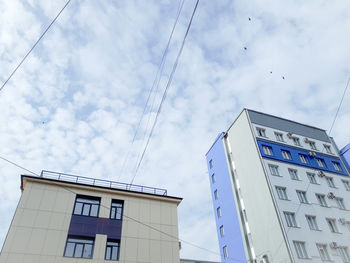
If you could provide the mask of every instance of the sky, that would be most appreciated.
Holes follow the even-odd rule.
[[[181,239],[219,253],[205,155],[219,133],[226,130],[244,107],[329,130],[350,74],[350,1],[302,0],[273,1],[265,0],[206,1],[201,0],[196,13],[184,48],[144,158],[133,183],[168,189],[169,195],[184,197],[178,208],[179,234]],[[154,80],[182,0],[114,1],[72,0],[53,26],[0,93],[0,155],[36,173],[48,170],[130,183],[134,175],[135,168],[164,90],[195,4],[195,0],[185,0],[173,37],[158,88],[151,93],[150,102],[134,142],[133,138]],[[0,0],[0,84],[4,82],[66,2],[62,0]],[[2,245],[21,194],[20,187],[20,175],[26,172],[0,159],[0,246]],[[347,92],[331,134],[340,148],[349,143],[350,96]],[[219,255],[182,243],[180,257],[219,261]]]

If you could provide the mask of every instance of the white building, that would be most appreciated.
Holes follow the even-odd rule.
[[[182,198],[168,196],[166,190],[143,186],[131,185],[58,173],[43,171],[41,177],[22,175],[21,180],[22,195],[2,249],[0,256],[0,263],[47,263],[80,262],[97,263],[116,261],[126,263],[179,263],[179,253],[177,208]]]
[[[321,262],[325,261],[338,262],[350,262],[350,181],[349,172],[340,157],[337,146],[324,130],[251,110],[244,109],[228,130],[224,133],[220,134],[206,156],[208,164],[214,208],[216,215],[217,230],[223,262],[237,262],[237,260],[251,262]]]

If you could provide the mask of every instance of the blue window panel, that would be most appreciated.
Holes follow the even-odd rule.
[[[341,162],[339,158],[326,155],[317,152],[317,157],[309,157],[309,151],[298,148],[290,147],[292,146],[283,145],[276,143],[268,142],[263,140],[257,139],[257,142],[259,147],[260,153],[263,158],[272,159],[274,160],[292,164],[325,171],[349,176],[343,171],[346,171]],[[274,155],[266,155],[263,150],[263,145],[266,146],[271,147],[272,151],[273,151]],[[282,155],[282,150],[289,151],[291,156],[291,160],[284,159]],[[316,158],[324,160],[325,167],[320,167],[317,162]],[[337,171],[334,167],[333,162],[338,162],[341,168],[341,171]],[[307,163],[303,163],[300,158],[300,155],[303,155],[307,157]]]

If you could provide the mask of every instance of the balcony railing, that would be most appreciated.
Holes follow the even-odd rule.
[[[140,192],[165,196],[167,195],[167,190],[165,189],[151,187],[139,185],[129,184],[119,182],[115,182],[101,179],[97,179],[68,174],[50,171],[43,170],[41,173],[41,177],[48,179],[74,183],[77,183],[89,185],[101,187],[105,187],[113,189],[117,189]]]

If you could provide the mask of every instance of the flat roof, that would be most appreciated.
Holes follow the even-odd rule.
[[[106,189],[114,191],[118,191],[146,195],[155,196],[163,198],[174,199],[181,201],[183,198],[173,196],[169,196],[166,189],[156,188],[147,186],[139,185],[127,184],[119,182],[115,182],[102,179],[92,178],[73,175],[48,171],[42,171],[40,176],[26,175],[25,174],[21,175],[21,189],[24,190],[25,184],[25,179],[31,179],[49,182],[64,183],[64,184],[86,186],[101,189]]]

